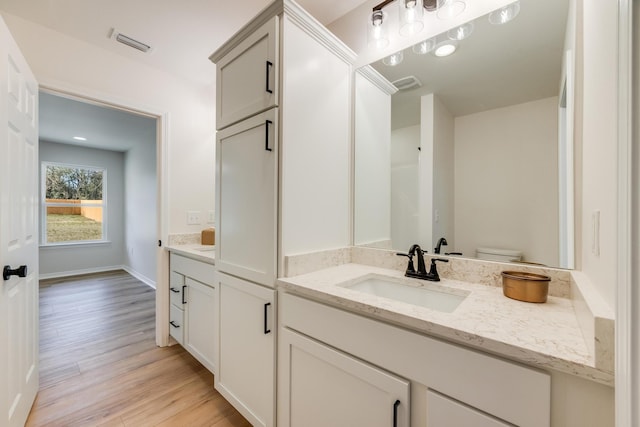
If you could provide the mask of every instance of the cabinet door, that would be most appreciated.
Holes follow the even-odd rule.
[[[188,351],[208,369],[215,374],[215,354],[214,331],[216,327],[216,291],[215,287],[211,287],[187,277],[185,282],[187,287],[187,302],[185,310],[186,324],[184,340],[184,345]]]
[[[277,214],[277,172],[278,144],[277,109],[272,109],[217,133],[216,156],[216,204],[218,241],[216,247],[216,265],[218,270],[268,286],[274,286],[276,271]]]
[[[274,427],[275,383],[275,365],[274,312],[275,291],[255,284],[219,273],[218,280],[220,289],[219,308],[220,312],[218,345],[219,353],[217,372],[215,379],[215,387],[253,426]]]
[[[408,381],[283,327],[279,332],[279,369],[278,424],[283,427],[296,426],[313,427],[340,426],[394,427],[408,426],[410,417],[409,404],[410,385]]]
[[[279,80],[278,75],[278,16],[270,20],[249,36],[217,62],[216,95],[217,116],[216,128],[220,129],[277,105]]]
[[[455,400],[436,392],[429,390],[427,393],[427,425],[430,427],[458,427],[462,426],[485,427],[508,427],[513,425],[500,420]]]

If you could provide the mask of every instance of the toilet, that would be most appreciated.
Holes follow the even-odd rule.
[[[504,262],[516,262],[522,260],[522,251],[496,248],[485,248],[476,248],[476,258],[478,259],[495,261]]]

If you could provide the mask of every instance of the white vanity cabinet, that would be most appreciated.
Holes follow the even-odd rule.
[[[283,408],[279,413],[278,425],[282,427],[298,426],[313,427],[338,426],[399,427],[409,426],[410,383],[406,380],[286,328],[279,331],[279,365],[280,387],[278,405]]]
[[[307,402],[311,399],[319,399],[319,408],[334,405],[336,396],[321,397],[325,394],[338,394],[341,400],[339,413],[350,407],[388,410],[389,400],[397,399],[401,402],[398,408],[408,412],[408,419],[399,418],[398,425],[438,427],[480,426],[492,427],[516,425],[522,427],[550,427],[551,382],[548,373],[494,357],[284,292],[279,295],[279,313],[280,327],[278,381],[278,418],[283,426],[308,425],[301,420],[314,420],[315,407]],[[383,376],[410,384],[411,393],[408,403],[403,404],[405,398],[380,397],[382,388],[369,395],[369,384],[359,384],[362,393],[341,393],[340,389],[321,377],[325,375],[347,385],[358,370],[374,370]],[[300,386],[307,379],[314,379],[319,389]],[[338,422],[325,425],[371,425],[367,423],[342,424]],[[392,426],[387,413],[380,418]],[[300,421],[287,423],[290,417]]]
[[[218,371],[215,377],[214,386],[237,410],[255,426],[271,427],[275,425],[275,410],[274,406],[275,386],[275,290],[224,274],[219,272],[217,281],[220,289],[219,308],[219,329],[217,341],[219,350]]]
[[[212,373],[216,372],[215,331],[217,326],[216,305],[217,297],[216,272],[213,265],[171,253],[170,258],[170,335],[188,351]]]

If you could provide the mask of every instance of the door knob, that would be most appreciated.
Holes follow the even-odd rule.
[[[10,276],[15,275],[19,277],[26,277],[27,273],[27,267],[26,265],[22,265],[16,269],[11,269],[9,265],[5,265],[3,269],[3,278],[5,281],[10,279]]]

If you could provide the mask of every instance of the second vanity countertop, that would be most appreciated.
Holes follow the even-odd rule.
[[[185,256],[192,259],[215,265],[215,245],[187,244],[180,244],[178,245],[169,245],[165,246],[165,249],[173,253]]]
[[[278,287],[287,291],[414,330],[480,349],[525,363],[571,374],[612,386],[614,373],[597,369],[583,337],[570,299],[549,296],[546,303],[539,304],[516,301],[503,296],[501,288],[446,279],[436,283],[413,279],[417,285],[438,286],[469,292],[464,301],[450,314],[337,286],[373,274],[403,280],[404,274],[398,271],[357,264],[345,264],[339,266],[293,277],[278,279]]]

